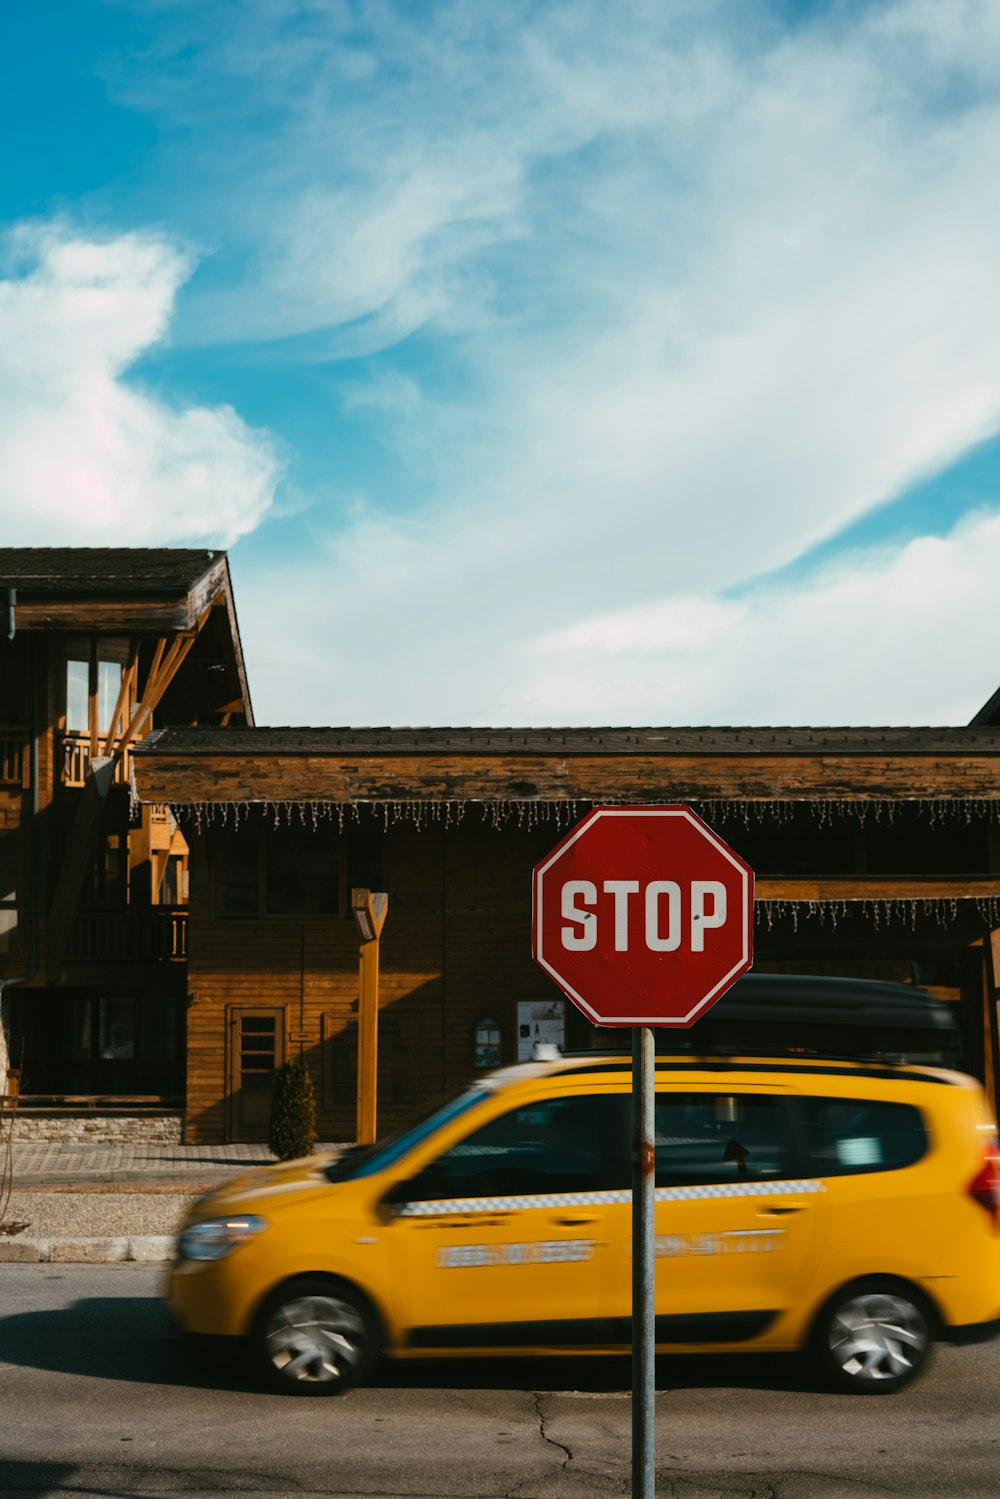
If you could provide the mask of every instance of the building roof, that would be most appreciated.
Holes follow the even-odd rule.
[[[917,727],[418,728],[167,728],[152,732],[137,749],[132,764],[140,800],[194,806],[241,803],[287,804],[414,803],[442,805],[473,800],[496,804],[588,802],[671,803],[729,800],[928,801],[951,803],[1000,800],[1000,734],[989,729]]]
[[[22,548],[0,547],[0,588],[16,588],[19,594],[44,595],[87,595],[108,593],[153,594],[187,593],[226,553],[216,550],[172,548]]]
[[[467,727],[349,727],[167,728],[150,733],[136,752],[145,756],[204,756],[238,758],[261,756],[355,756],[467,754],[480,756],[709,755],[913,755],[1000,754],[1000,733],[989,727],[706,727],[567,727],[563,728]]]
[[[167,688],[161,709],[167,722],[177,713],[184,721],[227,712],[252,721],[252,711],[226,551],[186,548],[38,548],[0,547],[0,603],[9,614],[8,634],[43,632],[67,637],[94,636],[150,641],[173,639],[179,634],[196,636],[195,645],[176,683]]]

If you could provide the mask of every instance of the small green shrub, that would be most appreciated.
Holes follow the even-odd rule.
[[[281,1160],[291,1160],[311,1153],[316,1140],[316,1104],[312,1082],[302,1058],[284,1063],[277,1071],[275,1075],[268,1140],[269,1149]]]

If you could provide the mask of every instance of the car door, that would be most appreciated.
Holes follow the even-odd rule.
[[[407,1182],[396,1185],[391,1194],[389,1234],[395,1272],[404,1291],[410,1348],[564,1347],[606,1343],[613,1288],[606,1224],[612,1182],[626,1153],[627,1107],[622,1093],[581,1092],[521,1102],[464,1136]]]
[[[775,1094],[692,1088],[688,1091],[662,1090],[656,1094],[656,1188],[655,1225],[657,1342],[661,1344],[736,1342],[759,1335],[798,1296],[807,1268],[809,1247],[817,1230],[823,1183],[798,1176],[785,1100]],[[615,1207],[609,1228],[618,1254],[617,1309],[624,1320],[631,1306],[631,1209]]]

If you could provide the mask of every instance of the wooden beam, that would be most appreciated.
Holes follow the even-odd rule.
[[[910,877],[872,877],[799,879],[759,878],[755,880],[755,900],[814,901],[864,901],[982,899],[1000,898],[1000,875],[986,875],[979,877],[932,878]]]
[[[114,757],[97,757],[91,761],[87,779],[79,798],[76,815],[49,909],[46,930],[46,965],[50,981],[56,980],[62,967],[73,924],[78,910],[81,892],[91,862],[96,837],[108,791],[113,782]]]
[[[829,801],[855,801],[860,815],[870,808],[871,801],[935,801],[946,810],[968,798],[1000,803],[1000,758],[981,754],[880,757],[816,757],[798,762],[791,757],[661,756],[482,754],[432,750],[353,752],[349,747],[327,753],[284,753],[279,745],[268,755],[250,755],[241,746],[195,756],[158,754],[137,765],[139,792],[144,800],[175,803],[201,801],[415,801],[433,803],[472,801],[520,802],[527,810],[575,801],[672,802],[746,799],[761,806],[766,830],[769,805],[790,801],[822,806]],[[852,809],[840,806],[847,821]]]
[[[359,988],[358,1057],[356,1138],[359,1145],[372,1144],[377,1136],[378,1001],[379,973],[379,939],[361,943],[359,950]]]
[[[110,723],[106,732],[103,753],[106,755],[111,753],[115,737],[118,731],[119,722],[123,720],[126,705],[131,697],[133,678],[137,675],[138,663],[138,648],[136,644],[132,649],[129,660],[123,672],[119,691]]]
[[[97,638],[95,634],[91,639],[89,660],[88,723],[90,736],[89,757],[91,761],[98,757],[99,751],[98,713],[99,697],[99,662]]]
[[[357,1080],[357,1144],[372,1144],[377,1136],[377,1073],[378,1037],[379,941],[388,910],[388,895],[384,892],[373,892],[366,887],[356,887],[351,890],[351,905],[360,937],[359,960],[358,1069]]]
[[[195,643],[197,635],[179,636],[173,643],[155,674],[152,669],[146,685],[142,700],[135,711],[116,751],[119,755],[123,753],[133,739],[137,737],[145,721],[155,709]]]

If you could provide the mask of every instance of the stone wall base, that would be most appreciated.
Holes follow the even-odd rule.
[[[90,1113],[75,1115],[40,1115],[18,1110],[13,1120],[13,1139],[19,1144],[34,1142],[168,1145],[182,1143],[184,1114],[178,1112],[159,1115],[113,1116]]]

